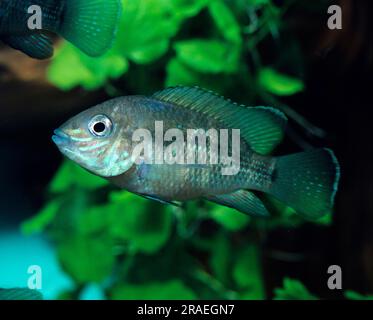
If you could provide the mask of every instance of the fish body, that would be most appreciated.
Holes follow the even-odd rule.
[[[53,139],[62,153],[91,172],[107,179],[119,187],[143,196],[169,203],[202,198],[254,215],[265,216],[269,214],[265,206],[253,192],[262,192],[270,194],[294,208],[308,218],[319,217],[331,211],[339,179],[339,165],[331,150],[319,149],[288,156],[274,157],[269,155],[283,138],[287,118],[277,109],[266,107],[246,107],[235,104],[210,92],[198,88],[176,87],[157,92],[152,97],[134,96],[116,98],[89,109],[74,117],[56,130]],[[222,151],[223,140],[219,140],[218,150],[212,139],[206,139],[204,143],[189,143],[188,134],[201,131],[206,132],[223,132],[239,130],[239,139],[234,140],[232,132],[225,141],[230,153],[228,158]],[[139,129],[144,130],[156,141],[150,144],[151,151],[146,158],[145,152],[140,155],[137,149],[140,143],[149,147],[149,143],[144,144],[145,138],[134,141],[134,134]],[[209,160],[213,158],[217,161],[199,161],[200,154],[206,154]],[[164,159],[160,159],[156,152],[157,148],[161,148]],[[164,138],[161,145],[156,143],[157,135]],[[176,158],[181,144],[183,157]],[[177,141],[177,132],[182,133],[183,140]],[[189,161],[186,155],[194,155],[194,161]],[[167,153],[174,162],[165,161]],[[238,151],[238,158],[234,159],[235,150]],[[172,131],[171,137],[166,137]],[[230,173],[224,174],[224,169]]]
[[[50,33],[55,33],[62,36],[90,56],[98,56],[103,54],[111,47],[116,31],[119,17],[121,10],[121,4],[120,0],[0,0],[0,40],[14,48],[20,50],[31,57],[39,59],[50,58],[53,54],[53,49],[52,42],[49,36]]]
[[[221,170],[223,166],[220,162],[214,165],[194,163],[174,164],[155,164],[155,154],[150,164],[144,163],[134,164],[132,169],[119,176],[114,176],[109,178],[113,183],[132,192],[156,196],[169,201],[173,200],[182,201],[212,194],[224,194],[237,189],[242,185],[241,179],[244,179],[251,188],[258,187],[253,180],[249,181],[246,177],[246,171],[251,169],[250,157],[256,157],[244,141],[240,141],[240,148],[247,156],[247,163],[241,163],[242,168],[235,176],[222,176]],[[186,137],[186,129],[202,129],[207,132],[210,128],[223,129],[223,124],[215,120],[173,104],[145,97],[131,97],[129,101],[123,100],[119,102],[121,108],[118,112],[126,112],[131,119],[137,119],[128,130],[128,138],[136,128],[143,128],[147,130],[155,137],[155,121],[163,121],[163,132],[176,128],[182,131]],[[195,147],[190,151],[195,154],[198,161],[198,152],[206,152],[209,156],[210,148],[207,140],[207,146]],[[162,179],[165,177],[173,177],[170,179]],[[132,148],[129,153],[133,152]]]

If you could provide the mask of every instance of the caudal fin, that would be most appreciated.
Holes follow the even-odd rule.
[[[269,192],[278,199],[294,209],[300,214],[308,219],[317,219],[331,212],[338,186],[340,174],[340,168],[337,160],[333,152],[328,149],[318,149],[291,155],[279,157],[277,159],[274,177],[273,184]]]
[[[121,4],[120,0],[67,0],[64,15],[60,29],[57,32],[66,39],[71,42],[89,56],[95,57],[103,54],[112,46],[115,36],[121,11]]]

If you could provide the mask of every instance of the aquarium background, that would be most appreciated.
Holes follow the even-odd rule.
[[[56,38],[57,52],[53,59],[46,61],[33,60],[20,53],[0,44],[0,178],[0,288],[27,287],[29,265],[39,265],[42,270],[42,293],[46,299],[370,299],[373,293],[373,136],[371,111],[372,103],[372,2],[366,1],[182,0],[122,0],[123,10],[117,38],[112,49],[102,57],[90,58],[68,43]],[[276,106],[290,117],[286,139],[274,154],[284,154],[312,147],[330,147],[340,161],[342,177],[334,211],[318,221],[305,221],[291,209],[272,199],[265,199],[273,215],[270,219],[253,218],[231,209],[202,201],[188,202],[181,208],[163,205],[117,189],[63,158],[51,140],[52,131],[77,112],[115,96],[137,94],[150,94],[165,87],[175,85],[202,86],[242,104]],[[343,12],[343,30],[327,29],[327,7],[332,4],[341,4]],[[340,265],[343,273],[342,290],[330,290],[327,285],[330,265]]]

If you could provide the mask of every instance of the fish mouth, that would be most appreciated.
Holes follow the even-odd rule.
[[[56,129],[55,131],[54,129],[54,134],[52,137],[53,142],[58,146],[66,146],[70,139],[69,135],[68,135],[60,129]]]

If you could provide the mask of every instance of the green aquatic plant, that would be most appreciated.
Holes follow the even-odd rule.
[[[102,179],[91,175],[70,161],[65,161],[49,185],[48,191],[50,199],[42,210],[33,218],[23,223],[22,230],[25,234],[47,233],[55,244],[58,258],[62,268],[74,281],[77,291],[92,283],[97,283],[101,285],[108,298],[119,299],[156,298],[235,299],[265,299],[265,294],[258,239],[253,235],[259,231],[274,227],[275,221],[257,221],[234,210],[210,203],[189,202],[182,208],[158,204],[127,192],[115,190]],[[291,211],[289,218],[283,217],[284,221],[291,218],[300,219]],[[207,256],[207,260],[198,260],[199,255]],[[284,224],[279,216],[277,225]],[[297,223],[287,222],[294,227]],[[161,286],[163,290],[153,290]]]
[[[277,300],[318,300],[319,298],[310,293],[306,287],[299,281],[294,279],[286,278],[283,281],[283,287],[281,288],[276,288],[274,294],[275,292],[275,296],[274,299]]]
[[[230,1],[216,0],[212,1],[200,0],[185,1],[181,0],[122,0],[123,10],[116,40],[112,49],[101,58],[88,57],[67,42],[63,42],[49,68],[48,75],[50,81],[61,89],[67,90],[77,86],[82,86],[87,89],[95,89],[110,84],[115,86],[119,92],[123,90],[122,83],[117,84],[116,80],[130,81],[133,72],[140,73],[137,69],[151,66],[155,69],[165,71],[164,85],[168,86],[175,85],[198,85],[213,89],[221,93],[225,93],[241,82],[246,86],[246,90],[255,93],[260,89],[278,95],[291,95],[303,90],[304,86],[300,79],[290,75],[282,75],[274,66],[262,64],[257,47],[267,37],[278,38],[281,26],[281,16],[285,14],[287,7],[294,1],[287,1],[283,8],[278,8],[270,1]],[[136,92],[150,92],[149,82],[155,82],[150,76],[135,85]],[[212,81],[218,74],[220,81]],[[199,28],[199,32],[194,31]]]
[[[317,300],[321,299],[321,298],[309,292],[309,291],[303,283],[298,280],[289,278],[283,278],[283,287],[274,289],[274,299],[277,300]],[[373,295],[364,295],[356,292],[352,290],[344,290],[344,297],[349,300],[373,300]]]

